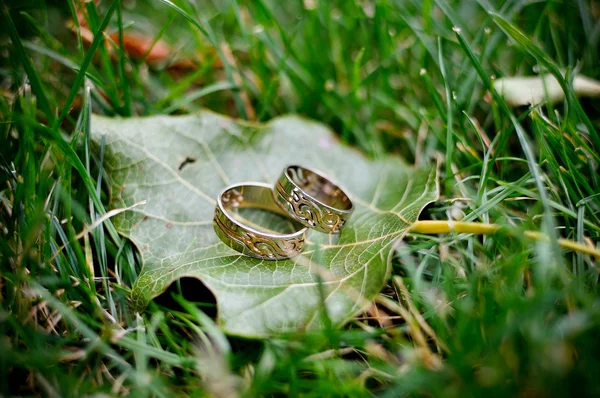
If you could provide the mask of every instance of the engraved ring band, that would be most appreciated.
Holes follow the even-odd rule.
[[[307,228],[291,219],[295,232],[287,234],[281,233],[266,232],[252,227],[241,221],[234,216],[235,212],[241,208],[258,208],[285,216],[289,216],[278,205],[273,198],[271,185],[263,183],[249,182],[251,183],[236,184],[224,189],[218,196],[214,217],[214,229],[219,238],[229,246],[241,253],[251,257],[269,260],[275,260],[289,258],[300,254],[305,238]]]
[[[326,233],[338,233],[343,226],[354,209],[352,201],[342,189],[328,177],[319,172],[302,166],[292,165],[285,168],[275,185],[273,192],[273,196],[278,205],[285,211],[290,218],[318,231]]]

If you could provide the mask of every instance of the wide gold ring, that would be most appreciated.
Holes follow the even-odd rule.
[[[271,233],[262,231],[245,224],[235,218],[233,211],[240,208],[257,208],[288,216],[275,202],[272,195],[272,186],[264,183],[251,182],[229,186],[218,195],[214,218],[214,228],[216,233],[224,243],[241,253],[251,257],[268,260],[275,260],[289,258],[299,254],[304,243],[307,228],[291,219],[296,232],[288,234]]]
[[[338,233],[344,225],[354,209],[351,199],[339,186],[321,172],[301,166],[292,165],[285,167],[273,190],[273,196],[278,205],[286,212],[288,216],[306,226],[325,233]]]

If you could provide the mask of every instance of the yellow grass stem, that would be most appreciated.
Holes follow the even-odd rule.
[[[416,221],[410,229],[410,232],[425,234],[444,234],[452,232],[460,233],[483,234],[492,234],[503,228],[499,225],[495,224],[488,224],[472,222],[438,221],[430,220]],[[561,238],[557,240],[561,247],[594,256],[598,260],[600,260],[600,251],[594,247],[585,245],[571,240]],[[524,236],[536,241],[549,241],[549,237],[543,233],[532,231],[525,231]]]

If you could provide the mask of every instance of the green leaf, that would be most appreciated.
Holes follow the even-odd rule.
[[[228,334],[250,337],[259,337],[281,332],[323,327],[328,322],[322,311],[324,296],[328,317],[334,325],[340,325],[362,310],[382,288],[389,273],[390,259],[394,246],[417,219],[424,206],[439,198],[436,168],[415,171],[396,156],[371,161],[356,150],[340,143],[334,134],[323,125],[294,116],[280,117],[265,125],[250,125],[206,111],[194,115],[117,119],[94,116],[92,121],[93,139],[97,144],[106,134],[105,165],[111,186],[111,208],[121,208],[145,200],[146,204],[115,216],[113,225],[139,247],[144,263],[142,271],[133,287],[132,302],[139,311],[180,277],[198,277],[216,296],[218,311],[218,322]],[[302,255],[286,261],[263,261],[243,256],[221,242],[214,232],[212,221],[217,194],[227,185],[247,181],[275,182],[284,165],[298,164],[317,168],[334,177],[348,192],[357,207],[340,235],[332,236],[310,231]],[[263,215],[253,221],[275,229],[276,221]]]

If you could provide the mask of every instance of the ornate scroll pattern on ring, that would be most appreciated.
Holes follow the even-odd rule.
[[[276,240],[265,238],[243,229],[225,217],[220,216],[222,215],[220,210],[216,209],[215,221],[217,226],[232,240],[244,246],[250,252],[260,257],[265,258],[273,259],[293,256],[298,253],[303,243],[302,239],[296,238],[280,238]]]
[[[343,218],[336,214],[316,206],[311,199],[307,199],[300,189],[293,187],[291,195],[286,191],[279,181],[276,186],[277,193],[290,204],[294,213],[299,220],[308,224],[312,227],[318,226],[330,232],[337,232],[343,225],[345,221]]]

